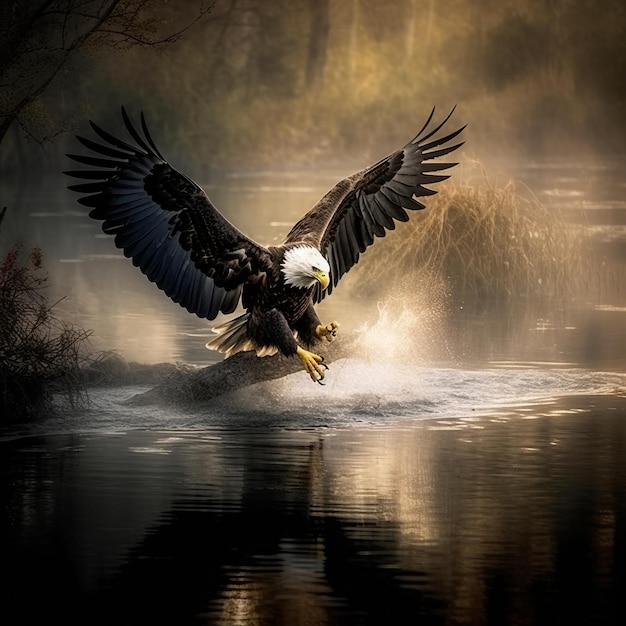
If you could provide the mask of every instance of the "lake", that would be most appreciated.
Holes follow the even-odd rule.
[[[438,400],[426,392],[414,416],[401,419],[363,397],[316,417],[314,408],[251,411],[228,407],[175,415],[171,426],[163,409],[139,418],[117,409],[115,422],[102,416],[86,430],[78,419],[73,432],[10,438],[0,442],[3,495],[4,608],[15,624],[32,624],[55,617],[67,623],[252,624],[391,624],[413,622],[433,624],[623,624],[626,614],[623,593],[626,583],[626,393],[623,376],[608,375],[580,395],[548,397],[503,408],[438,414]],[[457,380],[452,396],[492,387],[491,374],[442,373],[440,385]],[[570,374],[555,377],[573,385]]]
[[[622,624],[626,622],[626,324],[626,303],[622,285],[615,285],[592,302],[582,302],[549,318],[528,308],[514,318],[451,314],[427,302],[417,311],[359,302],[365,320],[364,337],[382,339],[385,350],[364,351],[331,364],[324,389],[300,373],[188,408],[124,406],[123,402],[146,387],[120,387],[91,389],[89,406],[63,409],[36,422],[0,431],[0,481],[5,623],[30,624],[59,619],[65,624],[324,625],[437,624]],[[42,199],[21,197],[22,223],[34,240],[41,236],[58,293],[69,292],[61,311],[94,332],[94,343],[142,363],[179,360],[201,366],[216,361],[203,347],[210,334],[207,324],[169,304],[66,199],[44,208]],[[578,217],[581,208],[598,250],[623,270],[626,246],[624,186],[619,169],[596,163],[532,166],[517,174],[542,200]],[[295,175],[279,186],[270,174],[236,176],[207,187],[219,207],[236,205],[235,189],[256,206],[258,221],[271,229],[248,233],[266,241],[280,238],[295,215],[276,221],[277,205],[297,204],[297,216],[334,182],[322,176],[303,185]],[[337,290],[325,305],[329,314],[351,305]]]

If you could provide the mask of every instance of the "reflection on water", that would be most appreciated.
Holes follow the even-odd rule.
[[[616,396],[573,398],[456,418],[410,421],[393,427],[287,428],[267,422],[252,427],[57,435],[5,440],[1,445],[3,500],[3,566],[10,579],[5,585],[5,612],[18,611],[24,623],[59,617],[66,623],[122,623],[307,625],[380,624],[434,624],[621,624],[626,617],[623,589],[626,582],[626,398]]]

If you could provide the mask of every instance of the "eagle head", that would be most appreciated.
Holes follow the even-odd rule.
[[[281,265],[281,270],[285,280],[285,284],[301,288],[309,288],[315,285],[316,281],[320,283],[322,289],[326,289],[329,285],[330,279],[329,275],[330,269],[328,262],[317,249],[309,246],[297,246],[287,250],[284,255]]]

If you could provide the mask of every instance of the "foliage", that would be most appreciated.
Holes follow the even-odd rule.
[[[542,298],[563,301],[590,284],[593,268],[584,232],[567,227],[557,214],[545,207],[532,195],[520,193],[512,182],[499,187],[485,182],[477,185],[447,183],[439,188],[437,194],[428,200],[427,209],[412,215],[408,223],[400,224],[396,232],[389,234],[384,246],[373,246],[364,260],[367,265],[362,290],[372,285],[388,285],[390,277],[401,276],[419,280],[419,276],[438,276],[456,300],[470,303]]]
[[[45,295],[48,279],[43,267],[41,249],[35,248],[26,255],[20,245],[15,245],[5,254],[0,264],[0,412],[5,422],[17,420],[50,409],[53,394],[62,394],[73,404],[81,398],[80,366],[84,360],[83,347],[91,332],[76,328],[58,319],[53,313],[54,305],[49,305]]]

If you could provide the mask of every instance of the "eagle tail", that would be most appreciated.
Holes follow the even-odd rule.
[[[224,353],[228,357],[242,351],[256,350],[257,356],[269,356],[276,353],[278,349],[271,347],[265,347],[259,348],[247,337],[247,326],[250,316],[250,312],[247,312],[242,315],[216,326],[211,329],[217,336],[206,344],[206,348]]]

